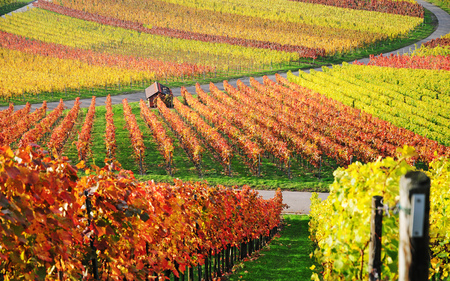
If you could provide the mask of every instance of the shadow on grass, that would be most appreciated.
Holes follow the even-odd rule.
[[[284,226],[279,237],[274,238],[263,250],[259,252],[255,258],[240,264],[235,267],[235,272],[226,279],[232,281],[244,280],[248,281],[257,280],[278,280],[282,281],[295,280],[301,281],[310,279],[312,272],[309,268],[314,264],[309,255],[313,250],[313,243],[308,239],[309,233],[308,228],[309,216],[301,215],[284,215]]]

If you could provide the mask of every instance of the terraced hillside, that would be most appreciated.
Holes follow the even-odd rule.
[[[196,1],[59,1],[49,2],[40,0],[32,4],[37,7],[22,13],[15,13],[0,19],[0,43],[2,55],[2,80],[0,96],[3,100],[33,98],[45,92],[49,98],[55,93],[73,96],[81,92],[96,91],[96,95],[107,95],[99,89],[113,89],[117,91],[128,91],[137,87],[142,88],[154,81],[179,82],[234,76],[249,73],[304,66],[320,58],[332,57],[376,46],[408,36],[412,30],[421,26],[424,20],[424,10],[419,4],[410,2],[389,2],[393,5],[378,4],[368,10],[354,7],[350,4],[342,5],[338,0],[331,5],[282,0],[277,0],[271,5],[259,1],[233,1],[224,6],[212,0]],[[21,77],[23,83],[16,83],[16,77]],[[389,9],[380,9],[383,5]],[[51,67],[42,67],[43,63]]]

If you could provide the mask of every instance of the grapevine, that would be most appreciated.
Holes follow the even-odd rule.
[[[95,103],[96,97],[94,96],[93,95],[91,103],[89,107],[88,112],[86,115],[85,121],[78,135],[78,141],[76,141],[76,147],[78,152],[78,156],[79,160],[86,160],[89,149],[91,134],[92,127],[95,114]]]
[[[143,100],[140,100],[140,104],[141,114],[142,118],[144,119],[151,130],[161,152],[165,160],[166,168],[170,169],[169,170],[169,174],[172,175],[173,157],[173,153],[174,149],[172,139],[166,135],[166,131],[162,124],[157,118],[154,112],[149,109]]]
[[[183,147],[195,165],[200,175],[201,173],[201,161],[202,157],[203,149],[201,145],[194,132],[182,121],[180,117],[173,112],[169,110],[163,102],[159,99],[157,99],[157,107],[161,115],[170,128],[172,129],[179,139]]]
[[[126,127],[129,133],[132,146],[135,158],[139,161],[140,169],[141,174],[143,174],[143,160],[145,153],[145,147],[143,139],[143,135],[137,123],[135,116],[132,112],[129,104],[126,98],[122,100],[124,116],[126,123]]]
[[[79,97],[77,97],[72,108],[65,117],[62,121],[53,131],[47,143],[47,146],[51,152],[55,155],[60,155],[62,151],[63,146],[69,135],[78,116],[80,105]]]

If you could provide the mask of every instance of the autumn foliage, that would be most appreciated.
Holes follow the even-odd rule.
[[[165,164],[171,174],[171,167],[173,164],[173,154],[174,148],[172,139],[167,135],[166,130],[158,119],[155,113],[149,109],[145,103],[141,98],[140,102],[141,116],[147,124],[150,129],[159,149],[165,160]]]
[[[297,52],[300,57],[315,58],[325,55],[325,50],[322,48],[313,48],[289,44],[282,44],[274,42],[256,40],[252,40],[241,38],[234,38],[232,37],[194,32],[172,28],[154,26],[150,28],[146,27],[143,23],[118,19],[113,17],[85,12],[54,4],[49,2],[39,1],[35,6],[69,16],[100,23],[151,34],[165,36],[173,38],[185,39],[216,43],[223,43],[246,47],[267,49],[288,52]]]
[[[89,150],[91,137],[91,132],[95,115],[96,98],[97,97],[93,96],[86,117],[80,132],[79,131],[78,137],[78,141],[76,141],[76,145],[78,153],[78,156],[79,160],[84,160],[87,158]]]
[[[35,112],[23,116],[13,124],[8,124],[8,121],[12,121],[13,117],[9,118],[0,119],[2,123],[8,126],[3,126],[2,130],[0,126],[0,145],[9,145],[14,142],[20,139],[24,133],[25,133],[41,119],[45,115],[47,108],[47,103],[44,101],[41,107],[35,110]],[[29,104],[22,109],[29,109]],[[16,113],[20,112],[21,110],[18,110]]]
[[[80,104],[79,97],[77,97],[74,103],[74,105],[67,114],[61,122],[52,132],[50,138],[47,143],[47,146],[52,153],[60,155],[62,151],[64,145],[67,140],[78,117],[79,110],[80,108]]]
[[[220,186],[212,187],[204,183],[185,183],[176,179],[174,184],[147,182],[138,182],[131,173],[120,169],[117,162],[102,169],[95,167],[88,169],[81,165],[74,167],[64,158],[53,159],[38,148],[29,146],[14,152],[8,147],[0,147],[0,214],[1,252],[0,273],[9,280],[38,280],[75,279],[92,280],[96,274],[91,265],[92,259],[97,261],[98,276],[99,280],[143,280],[161,275],[168,270],[178,275],[190,267],[203,264],[206,256],[216,253],[229,246],[237,246],[252,239],[268,235],[269,231],[278,225],[283,207],[281,190],[277,191],[274,199],[264,200],[254,191],[245,186],[241,190],[231,189]],[[77,172],[79,168],[84,168],[86,176],[79,178]]]
[[[369,63],[367,65],[377,66],[384,67],[405,68],[416,69],[425,69],[446,70],[450,70],[450,57],[441,55],[433,56],[411,56],[407,54],[399,55],[394,55],[384,56],[382,53],[378,56],[371,55]],[[364,64],[359,62],[355,62],[355,64],[364,65]]]
[[[116,130],[114,123],[112,105],[111,101],[111,97],[112,96],[108,95],[105,102],[106,104],[106,115],[105,113],[106,126],[104,138],[105,138],[105,145],[108,157],[111,158],[115,157],[115,153],[117,145],[116,144],[116,140],[115,136]]]
[[[293,1],[325,5],[360,10],[364,10],[396,14],[405,15],[424,18],[424,8],[419,4],[414,1],[378,0],[365,1],[345,0],[290,0]]]
[[[132,111],[127,99],[125,98],[122,102],[123,107],[124,117],[126,124],[125,126],[128,130],[135,158],[141,163],[145,153],[145,147],[142,133],[136,120],[136,118]]]

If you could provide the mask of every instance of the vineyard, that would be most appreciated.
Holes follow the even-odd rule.
[[[297,77],[289,74],[289,80],[316,91],[325,96],[331,97],[347,105],[363,111],[391,123],[396,126],[408,129],[420,135],[437,141],[447,146],[450,145],[449,139],[450,133],[448,103],[449,97],[447,93],[449,72],[405,68],[390,68],[374,66],[345,65],[341,66],[335,66],[331,69],[325,67],[322,72],[312,71],[308,74],[302,73]],[[404,136],[401,142],[414,142],[413,138]],[[437,148],[432,145],[428,151],[430,152]],[[382,60],[382,56],[375,60]],[[413,63],[419,63],[416,59]]]
[[[381,277],[387,280],[398,280],[399,232],[399,216],[393,211],[393,207],[398,203],[400,177],[408,171],[417,169],[406,162],[415,155],[414,149],[406,147],[400,150],[396,158],[388,158],[367,164],[355,163],[351,165],[346,169],[340,168],[335,172],[336,180],[330,187],[330,196],[322,202],[316,195],[311,199],[310,228],[311,238],[318,246],[313,255],[323,267],[313,273],[312,280],[320,280],[319,275],[328,280],[367,280],[369,274],[367,264],[369,254],[371,201],[373,195],[383,195],[384,203],[390,209],[387,214],[383,216],[383,234],[382,238],[383,252]],[[438,159],[431,164],[427,174],[431,180],[430,203],[430,261],[429,280],[448,280],[450,274],[449,247],[450,236],[448,230],[449,221],[450,181],[450,163],[447,159]]]
[[[397,148],[406,145],[414,146],[418,154],[410,163],[425,167],[438,157],[450,155],[448,140],[449,116],[445,106],[448,95],[443,93],[448,85],[445,72],[436,73],[429,70],[386,68],[384,72],[376,70],[375,66],[345,65],[320,72],[303,73],[298,77],[288,74],[288,79],[276,74],[276,81],[264,77],[262,84],[251,77],[249,87],[238,80],[236,88],[224,81],[225,91],[221,91],[212,82],[208,93],[197,84],[196,93],[191,93],[182,87],[182,97],[174,100],[174,109],[169,109],[163,102],[157,102],[157,109],[150,109],[143,100],[138,104],[133,104],[124,99],[121,105],[112,106],[109,96],[105,106],[95,107],[95,96],[88,110],[81,110],[78,98],[71,110],[62,115],[63,103],[44,118],[46,104],[32,113],[29,106],[17,111],[13,111],[13,105],[2,111],[1,119],[4,126],[1,132],[2,145],[9,145],[14,148],[36,143],[46,148],[54,155],[66,155],[75,163],[82,161],[103,167],[107,161],[115,160],[144,179],[148,178],[171,181],[172,176],[187,180],[204,178],[213,181],[222,178],[239,181],[246,177],[257,180],[278,178],[290,185],[320,180],[329,181],[332,177],[331,173],[338,167],[346,167],[357,161],[367,163],[383,158],[395,156]],[[409,77],[421,85],[416,85],[408,80],[401,83],[398,77]],[[412,90],[419,87],[423,88],[423,93]],[[407,70],[408,76],[396,73]],[[425,85],[433,87],[434,91],[427,89]],[[389,83],[389,76],[396,81]]]
[[[372,1],[373,7],[355,7],[349,2],[330,1],[325,5],[320,1],[292,1],[278,0],[271,6],[252,1],[233,1],[227,7],[213,1],[133,1],[57,1],[51,2],[40,0],[33,3],[34,8],[22,13],[15,13],[0,19],[0,49],[2,62],[0,69],[2,76],[0,98],[6,106],[9,101],[22,102],[29,98],[40,101],[70,96],[108,95],[108,88],[116,93],[140,90],[154,81],[164,81],[169,84],[211,80],[248,74],[306,67],[336,59],[341,60],[372,48],[388,48],[389,44],[410,37],[414,30],[427,29],[430,23],[424,24],[427,16],[422,6],[411,2]],[[16,77],[27,80],[23,83],[16,83]],[[50,67],[42,68],[44,64]]]
[[[202,183],[191,184],[176,180],[174,184],[157,184],[153,182],[139,182],[128,172],[114,168],[113,164],[101,169],[86,170],[86,175],[79,178],[76,169],[83,169],[83,165],[72,166],[65,158],[53,159],[39,150],[29,146],[14,152],[9,147],[1,147],[0,154],[2,165],[0,171],[0,183],[5,188],[0,195],[2,214],[0,225],[2,240],[0,275],[7,280],[56,280],[74,279],[95,280],[122,280],[124,276],[131,280],[142,280],[168,277],[172,274],[178,277],[182,274],[193,278],[193,270],[198,268],[197,276],[220,276],[230,270],[234,262],[257,250],[273,236],[279,223],[281,211],[284,207],[280,189],[272,200],[262,200],[255,191],[245,186],[239,191],[218,186],[212,187]]]
[[[379,50],[392,42],[400,42],[418,30],[431,26],[426,20],[430,13],[413,0],[340,1],[336,0],[273,0],[269,1],[231,0],[225,5],[219,0],[98,1],[60,0],[51,1],[38,0],[32,9],[0,18],[0,103],[6,106],[0,112],[0,280],[195,280],[216,280],[231,271],[234,265],[262,248],[278,231],[284,206],[281,190],[326,191],[330,196],[322,202],[315,193],[312,198],[309,226],[310,238],[315,245],[311,280],[367,280],[370,231],[370,201],[373,195],[383,195],[386,206],[383,230],[382,276],[387,280],[398,279],[398,215],[391,212],[398,206],[398,179],[408,171],[422,170],[431,178],[430,245],[430,279],[448,280],[450,273],[449,223],[450,127],[450,34],[430,41],[409,54],[371,55],[368,63],[345,63],[283,75],[277,72],[340,62],[362,51]],[[174,98],[172,109],[158,98],[154,109],[145,101],[131,102],[125,97],[114,105],[111,95],[141,90],[157,80],[169,86],[181,84],[181,96]],[[266,201],[252,188],[276,189],[275,197]],[[229,80],[234,76],[274,73],[256,78]],[[49,110],[49,100],[60,100],[57,108]],[[14,5],[15,1],[0,0],[0,6]],[[26,104],[18,110],[16,100]],[[106,101],[99,104],[99,96],[106,96]],[[33,109],[31,103],[39,100],[39,106]],[[69,109],[67,100],[75,100]]]

